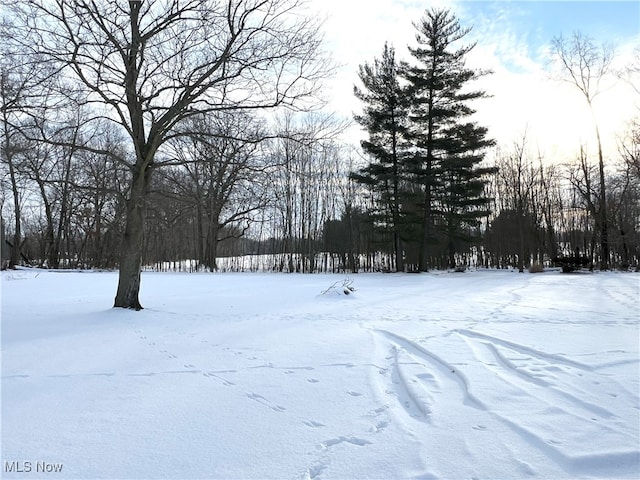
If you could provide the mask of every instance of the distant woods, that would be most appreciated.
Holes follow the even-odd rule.
[[[510,145],[495,145],[488,128],[475,122],[474,111],[491,106],[487,93],[474,87],[474,80],[490,73],[469,68],[465,61],[475,44],[465,42],[468,31],[449,10],[429,9],[415,25],[417,39],[404,60],[386,43],[377,58],[362,60],[354,93],[363,108],[355,117],[366,138],[356,147],[347,144],[341,134],[348,125],[330,114],[304,112],[331,69],[321,57],[317,44],[303,46],[300,40],[319,41],[317,25],[304,21],[292,30],[281,20],[288,10],[263,10],[249,1],[244,11],[193,12],[191,29],[203,22],[221,35],[217,53],[203,47],[208,38],[185,35],[190,49],[171,49],[182,42],[178,1],[166,17],[130,1],[132,10],[109,4],[99,8],[91,2],[67,18],[81,23],[62,31],[51,22],[25,30],[48,42],[85,31],[85,40],[40,48],[25,49],[16,29],[47,3],[30,1],[3,22],[0,68],[0,163],[3,267],[25,264],[54,268],[122,269],[126,249],[132,255],[130,276],[135,279],[138,252],[141,268],[196,270],[264,270],[290,272],[422,271],[470,266],[526,269],[536,264],[549,266],[555,256],[581,254],[599,268],[629,268],[640,264],[640,121],[629,118],[628,131],[620,132],[617,153],[602,152],[598,116],[593,113],[594,152],[577,146],[574,160],[563,163],[540,154],[525,132]],[[552,50],[560,71],[593,110],[601,80],[616,75],[610,66],[612,52],[595,46],[586,36],[553,39]],[[141,27],[136,48],[126,41],[131,24]],[[272,29],[286,31],[276,45],[267,45]],[[92,43],[93,30],[104,36],[105,43]],[[140,232],[130,221],[141,214]],[[96,22],[102,14],[115,23]],[[227,18],[214,29],[213,18]],[[298,1],[286,2],[294,10]]]

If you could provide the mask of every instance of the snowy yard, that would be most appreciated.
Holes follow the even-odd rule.
[[[117,281],[116,273],[64,273],[24,270],[2,273],[2,478],[120,478],[331,479],[366,478],[405,479],[638,478],[640,474],[639,274],[599,273],[566,275],[555,272],[536,274],[495,271],[441,274],[354,274],[354,294],[319,293],[345,276],[270,274],[143,274],[141,300],[145,310],[139,312],[110,309]]]

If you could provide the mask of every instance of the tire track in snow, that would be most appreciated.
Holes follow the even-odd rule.
[[[505,428],[492,417],[485,406],[470,390],[467,378],[452,364],[413,341],[402,336],[385,330],[370,329],[376,347],[374,364],[388,364],[387,368],[371,373],[372,387],[386,404],[371,413],[379,417],[379,427],[385,427],[392,422],[405,431],[408,438],[413,439],[419,447],[419,455],[423,462],[422,468],[424,473],[412,478],[451,478],[451,465],[447,464],[445,451],[454,451],[469,457],[480,458],[486,455],[486,448],[470,449],[475,444],[482,445]],[[510,445],[505,445],[500,437],[495,442],[501,443],[510,463],[518,455],[510,450]]]
[[[576,368],[582,372],[579,376],[586,374],[593,374],[599,370],[619,365],[634,363],[639,363],[640,359],[633,359],[605,362],[600,364],[590,365],[567,358],[559,354],[553,354],[544,352],[537,349],[496,337],[465,329],[456,329],[451,331],[448,335],[455,334],[483,340],[494,346],[498,345],[524,355],[529,355],[535,358],[546,361],[549,365],[548,370],[552,366],[557,369],[557,365],[564,365],[565,367]],[[634,396],[628,389],[609,377],[608,381],[616,385],[616,388],[630,396]],[[616,353],[627,353],[625,352],[613,352]]]
[[[399,357],[398,348],[394,345],[392,349],[393,362],[392,366],[391,375],[392,383],[395,385],[396,395],[398,399],[407,412],[412,416],[418,416],[422,420],[429,420],[432,412],[431,407],[434,401],[433,397],[425,389],[421,392],[417,391],[415,387],[411,385],[411,381],[404,374]]]
[[[580,369],[586,371],[591,371],[594,369],[592,366],[566,358],[558,354],[551,354],[529,347],[506,340],[466,329],[455,329],[450,332],[452,333],[477,338],[488,341],[491,343],[501,345],[512,349],[519,352],[535,356],[552,362],[559,363]]]
[[[474,358],[493,374],[489,377],[508,384],[491,389],[497,392],[512,392],[503,400],[508,402],[507,406],[496,397],[490,404],[498,406],[488,412],[506,425],[527,443],[541,451],[569,473],[589,473],[603,467],[602,462],[617,465],[621,476],[638,469],[640,462],[640,452],[628,448],[634,443],[634,436],[619,428],[620,420],[610,409],[579,397],[590,393],[579,389],[575,395],[566,389],[577,389],[570,381],[597,374],[598,366],[589,366],[554,354],[550,354],[512,342],[468,330],[454,331],[471,348]],[[611,451],[602,451],[578,441],[577,438],[586,439],[600,437],[598,442],[611,445]],[[540,371],[553,371],[555,375],[550,375],[551,381],[535,375],[525,368],[532,364]],[[524,366],[517,365],[503,353],[503,349],[520,356]],[[521,412],[532,412],[531,418],[523,417]],[[570,373],[572,368],[580,370],[577,376]],[[556,362],[564,367],[557,367]]]
[[[483,347],[482,351],[471,339],[459,334],[460,338],[467,343],[476,358],[491,372],[493,377],[498,378],[519,392],[521,396],[530,396],[541,404],[545,403],[554,408],[561,406],[569,408],[561,408],[567,416],[575,416],[582,420],[593,420],[593,414],[607,420],[616,416],[611,411],[601,406],[587,401],[563,389],[568,385],[559,386],[552,382],[544,379],[515,364],[504,355],[496,345],[488,341],[481,341],[477,343]],[[557,374],[568,374],[565,370],[550,364],[545,364],[532,355],[529,361],[538,365],[536,369],[548,371],[552,369]],[[583,412],[583,415],[575,415],[576,407]],[[536,392],[545,394],[543,396],[534,394]],[[492,354],[492,358],[487,358],[488,354]],[[497,364],[489,360],[496,359]],[[514,352],[521,353],[516,350],[509,349]]]
[[[414,342],[406,338],[385,330],[374,330],[392,342],[392,349],[394,357],[393,371],[397,376],[398,381],[397,386],[400,390],[400,398],[407,397],[415,408],[426,416],[430,414],[431,410],[428,404],[433,397],[429,392],[429,388],[424,388],[425,384],[431,384],[431,391],[436,392],[440,389],[445,390],[444,384],[448,381],[456,385],[462,397],[462,404],[481,410],[487,410],[486,406],[471,392],[469,382],[465,375],[452,365],[440,357]],[[411,356],[415,357],[420,361],[416,364],[427,371],[416,375],[415,382],[408,380],[398,359],[399,348]],[[415,383],[423,386],[423,393],[416,393]],[[427,402],[422,400],[426,396]]]
[[[387,341],[387,349],[393,387],[387,394],[393,394],[409,416],[438,428],[445,433],[450,425],[460,426],[466,424],[480,435],[496,435],[500,425],[513,433],[516,437],[500,437],[490,441],[506,442],[515,462],[528,447],[541,453],[570,476],[589,474],[599,469],[612,468],[622,476],[630,475],[639,468],[640,452],[633,450],[634,437],[618,427],[616,415],[607,408],[579,397],[576,393],[563,391],[563,383],[557,384],[552,380],[533,376],[530,372],[523,371],[503,353],[501,349],[512,350],[515,354],[550,367],[565,366],[554,371],[558,374],[570,374],[571,368],[579,371],[577,378],[597,373],[595,367],[529,347],[475,332],[463,330],[452,331],[471,351],[471,356],[492,374],[487,376],[470,363],[466,373],[475,375],[470,378],[455,365],[411,340],[391,332],[382,330],[371,331]],[[484,380],[504,382],[502,386],[484,383],[479,391],[474,391],[471,381],[478,373]],[[586,440],[595,436],[601,437],[597,443],[591,444]],[[612,445],[603,449],[597,445]]]
[[[572,406],[577,406],[591,414],[597,415],[603,418],[611,418],[615,416],[611,411],[600,406],[584,400],[575,395],[563,390],[552,383],[541,379],[519,368],[504,356],[496,346],[490,343],[484,345],[491,351],[498,361],[504,368],[504,370],[515,375],[526,382],[529,382],[546,389],[546,393],[552,392],[555,397],[553,404],[559,404],[565,401],[571,402]],[[556,370],[563,372],[560,368]]]

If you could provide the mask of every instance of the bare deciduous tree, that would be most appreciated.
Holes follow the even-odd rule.
[[[15,22],[12,40],[16,54],[26,58],[43,58],[57,68],[57,75],[68,80],[94,108],[95,120],[107,118],[127,131],[134,160],[119,159],[129,170],[130,177],[126,207],[126,224],[122,243],[119,280],[114,306],[141,310],[139,299],[140,275],[142,265],[144,212],[154,170],[158,167],[156,156],[167,141],[176,135],[174,127],[191,116],[228,110],[247,109],[253,110],[296,104],[316,94],[318,81],[331,70],[320,51],[321,39],[318,21],[302,15],[303,0],[170,0],[164,1],[120,0],[108,2],[51,0],[26,0],[10,6]]]
[[[594,100],[603,90],[602,82],[612,72],[611,67],[614,56],[614,50],[611,46],[604,44],[598,47],[591,38],[576,31],[570,38],[560,37],[554,38],[552,42],[553,52],[564,74],[564,79],[577,87],[584,97],[592,114],[597,143],[598,155],[599,183],[599,202],[596,215],[596,219],[600,233],[602,269],[607,269],[609,262],[609,252],[607,206],[605,172],[601,138],[593,104]]]
[[[24,151],[23,139],[17,129],[13,127],[11,117],[16,114],[16,110],[20,102],[24,85],[23,79],[16,78],[4,65],[0,65],[0,111],[2,126],[2,138],[0,146],[0,159],[3,165],[7,170],[13,205],[13,236],[9,262],[9,266],[13,267],[19,263],[22,240],[21,195],[21,188],[16,163],[19,162],[20,153]],[[0,249],[4,249],[7,245],[1,245]]]
[[[193,119],[185,126],[190,135],[172,141],[172,162],[177,166],[167,172],[167,182],[176,193],[176,198],[191,208],[197,228],[196,255],[200,263],[213,271],[217,268],[218,244],[223,241],[244,234],[253,222],[256,211],[266,207],[265,185],[269,167],[262,152],[265,134],[263,123],[246,114],[235,112],[218,115],[214,117]]]

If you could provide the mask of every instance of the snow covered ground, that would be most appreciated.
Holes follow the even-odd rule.
[[[466,479],[475,478],[638,478],[640,474],[640,394],[639,333],[640,275],[631,273],[535,274],[495,271],[440,274],[353,275],[354,294],[319,293],[345,276],[331,275],[259,274],[143,274],[141,312],[110,309],[117,281],[116,273],[65,273],[25,270],[2,273],[2,478],[128,478],[331,479],[364,478]]]

